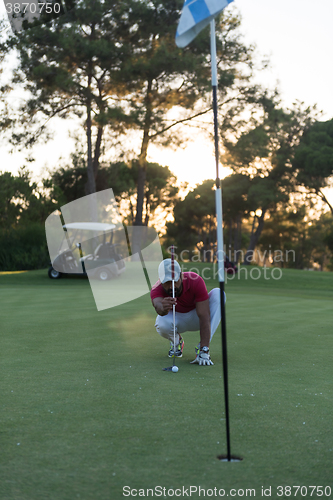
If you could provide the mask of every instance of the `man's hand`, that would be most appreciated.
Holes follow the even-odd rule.
[[[171,309],[172,311],[173,305],[177,305],[177,299],[172,297],[163,297],[165,298],[158,297],[153,300],[153,304],[157,313],[158,314],[162,316],[166,315]]]
[[[209,349],[204,347],[202,350],[200,350],[196,357],[191,363],[192,364],[196,363],[200,365],[198,366],[203,366],[207,365],[207,366],[211,365],[215,365],[214,364],[210,358]]]
[[[177,301],[177,299],[172,297],[166,297],[162,299],[162,305],[163,309],[166,314],[173,308],[173,305],[176,305]]]

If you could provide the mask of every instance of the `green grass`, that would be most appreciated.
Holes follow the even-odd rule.
[[[214,368],[191,365],[198,333],[186,333],[184,357],[178,361],[179,374],[161,371],[171,363],[167,357],[168,343],[155,332],[154,324],[155,314],[148,295],[119,307],[97,312],[88,280],[79,278],[50,281],[45,271],[0,275],[1,329],[0,500],[122,500],[124,486],[147,489],[159,485],[168,489],[194,486],[215,489],[256,489],[256,497],[261,497],[261,487],[272,487],[272,498],[289,498],[288,495],[277,496],[277,485],[332,486],[333,468],[332,402],[333,352],[332,319],[333,273],[284,270],[282,279],[248,279],[242,274],[226,283],[231,437],[232,453],[244,457],[241,463],[218,462],[216,455],[226,452],[220,329],[210,345]],[[212,269],[204,271],[209,289],[218,284]],[[206,265],[191,265],[201,271]],[[190,498],[204,498],[195,494]]]

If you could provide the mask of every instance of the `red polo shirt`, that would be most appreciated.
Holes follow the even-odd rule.
[[[185,313],[195,309],[197,303],[208,299],[209,298],[206,286],[204,280],[197,274],[193,272],[183,272],[183,289],[181,295],[177,299],[176,312]],[[159,279],[152,288],[150,292],[151,300],[158,297],[162,297],[163,298],[168,296]]]

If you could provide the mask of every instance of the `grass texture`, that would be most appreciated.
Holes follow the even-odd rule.
[[[252,279],[243,272],[226,283],[231,446],[232,454],[243,456],[243,461],[227,463],[218,460],[216,456],[226,452],[226,440],[220,327],[216,333],[210,346],[214,367],[200,367],[190,364],[199,335],[195,332],[184,334],[185,346],[183,358],[177,361],[179,373],[165,372],[161,369],[170,365],[167,341],[157,334],[154,327],[155,312],[147,295],[118,307],[98,312],[87,278],[67,278],[56,281],[48,279],[46,270],[0,275],[1,329],[0,500],[121,500],[132,488],[132,497],[158,497],[158,486],[166,490],[158,498],[171,498],[172,491],[192,487],[191,498],[204,498],[203,490],[232,492],[234,498],[249,496],[263,497],[262,488],[271,488],[271,498],[290,498],[288,491],[278,486],[332,486],[333,468],[332,398],[333,365],[332,361],[333,273],[284,270],[281,279],[266,279],[259,268],[251,268]],[[186,267],[204,273],[208,289],[219,285],[212,265],[197,264]],[[316,496],[303,488],[295,498]],[[329,498],[329,488],[322,498]]]

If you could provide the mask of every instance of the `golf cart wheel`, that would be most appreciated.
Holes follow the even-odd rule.
[[[112,278],[112,274],[109,270],[105,268],[102,268],[98,270],[96,274],[98,279],[101,281],[106,281]]]
[[[57,271],[52,267],[50,267],[48,271],[48,274],[49,278],[54,279],[60,279],[62,277],[62,273],[58,271]]]

